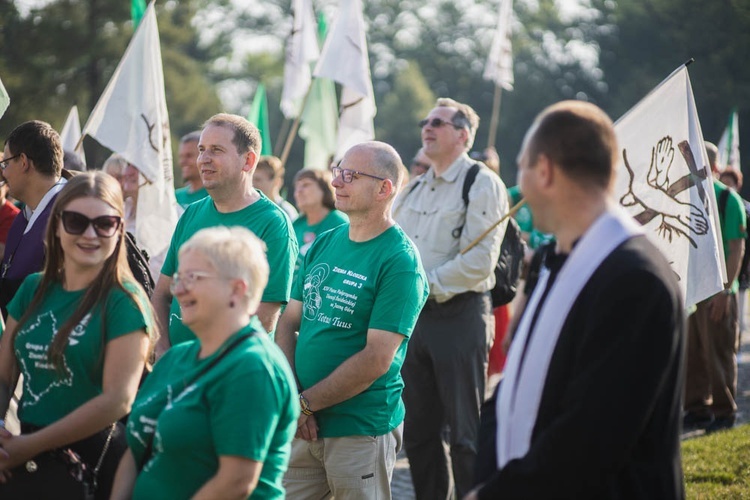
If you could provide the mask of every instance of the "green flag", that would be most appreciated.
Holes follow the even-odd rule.
[[[10,99],[8,94],[0,79],[0,117],[2,117],[4,113],[7,109],[9,105]]]
[[[314,78],[306,105],[301,118],[299,134],[305,141],[304,167],[324,169],[329,167],[330,161],[336,152],[337,140],[338,110],[335,85],[332,80],[324,78]],[[319,44],[323,44],[327,31],[325,16],[321,12],[318,18],[318,28]]]
[[[131,17],[133,24],[135,30],[140,23],[143,16],[147,7],[146,0],[131,0]]]
[[[248,115],[248,121],[256,125],[260,132],[262,143],[261,155],[273,155],[272,148],[270,131],[268,113],[268,109],[265,86],[259,82],[250,111]]]

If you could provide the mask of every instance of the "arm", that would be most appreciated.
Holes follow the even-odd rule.
[[[281,302],[260,302],[257,312],[257,315],[263,326],[267,332],[273,332],[276,328],[280,313],[281,307]]]
[[[135,397],[147,354],[149,341],[144,330],[138,330],[109,341],[106,345],[104,361],[102,394],[92,399],[56,422],[36,432],[13,437],[5,434],[0,435],[0,444],[9,455],[9,459],[0,461],[0,469],[7,469],[22,463],[42,452],[69,444],[91,436],[127,414]]]
[[[138,473],[133,455],[130,449],[127,449],[124,454],[121,460],[116,473],[110,497],[110,500],[129,500],[132,496],[134,486]]]
[[[155,313],[155,318],[158,324],[161,335],[157,342],[155,350],[155,356],[158,360],[171,346],[169,335],[169,318],[172,296],[170,289],[172,278],[164,274],[160,274],[153,293],[151,300]]]
[[[17,321],[12,317],[8,315],[8,321],[2,337],[0,337],[0,418],[4,419],[9,407],[10,401],[18,381],[19,373],[15,355],[11,341],[11,334],[15,329],[17,325]]]
[[[456,294],[472,289],[492,275],[494,267],[499,256],[501,243],[508,222],[502,222],[475,246],[465,254],[458,253],[451,259],[426,273],[430,287],[430,294],[439,301],[446,300]],[[480,171],[470,191],[469,202],[466,213],[466,219],[460,242],[460,248],[465,248],[501,218],[508,210],[507,193],[498,177],[490,172]]]
[[[236,456],[219,456],[219,468],[216,474],[207,482],[201,488],[193,497],[194,500],[210,500],[218,498],[227,499],[245,499],[252,494],[256,487],[259,479],[263,464],[259,462]]]
[[[363,349],[346,360],[327,377],[308,389],[303,391],[304,396],[308,399],[311,409],[315,411],[323,409],[349,399],[363,392],[376,380],[389,371],[398,348],[406,338],[401,334],[375,329],[368,329],[367,342]],[[309,434],[309,438],[313,440],[317,438],[317,431],[314,425],[306,425],[306,421],[313,418],[302,413],[297,427],[302,427],[302,437],[308,439],[305,429]]]
[[[297,341],[297,333],[301,324],[302,310],[302,302],[291,298],[283,314],[279,320],[275,334],[275,341],[285,355],[290,365],[296,378],[295,357],[295,353]]]
[[[731,289],[731,284],[738,278],[744,251],[745,243],[745,239],[734,239],[729,241],[729,252],[726,261],[727,277]],[[712,297],[709,306],[709,314],[712,320],[718,322],[728,314],[730,300],[735,298],[724,293],[718,293]]]

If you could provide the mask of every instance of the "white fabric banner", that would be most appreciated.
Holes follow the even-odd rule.
[[[738,125],[738,115],[735,109],[730,115],[728,124],[722,135],[718,145],[719,155],[718,160],[720,169],[731,167],[739,171],[741,171],[739,134]]]
[[[357,144],[375,139],[373,118],[377,112],[371,78],[361,0],[341,0],[340,11],[322,50],[321,55],[314,72],[315,77],[328,78],[343,85],[340,102],[338,138],[335,159],[340,159],[349,148]]]
[[[512,14],[512,0],[500,0],[499,7],[497,28],[494,35],[492,44],[485,67],[483,78],[486,80],[494,81],[496,85],[508,90],[513,90],[514,80],[513,68],[512,47],[510,36],[511,30],[510,26]]]
[[[165,96],[163,72],[159,37],[154,2],[151,2],[123,57],[84,127],[83,135],[88,134],[103,145],[120,154],[138,169],[144,179],[139,190],[136,221],[136,241],[154,257],[167,249],[178,218],[174,193],[170,128]]]
[[[86,163],[85,155],[82,144],[76,149],[77,146],[81,138],[81,130],[78,110],[76,105],[73,105],[68,115],[65,123],[60,134],[63,150],[76,154],[85,167]]]
[[[720,291],[727,279],[712,177],[706,156],[702,133],[687,69],[683,65],[615,123],[621,161],[617,167],[616,198],[636,220],[644,226],[646,234],[665,255],[677,277],[688,307]]]
[[[285,65],[284,70],[284,85],[282,91],[280,107],[282,112],[287,119],[292,119],[299,116],[301,104],[310,87],[312,79],[311,74],[311,64],[317,60],[320,55],[316,31],[317,24],[314,17],[312,5],[312,0],[292,0],[293,22],[292,31],[287,40]]]
[[[0,117],[2,117],[7,109],[10,103],[10,98],[3,84],[1,79],[0,81]]]

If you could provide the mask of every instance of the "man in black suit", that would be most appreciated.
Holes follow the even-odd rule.
[[[668,263],[642,233],[639,226],[617,206],[611,195],[618,147],[611,120],[596,105],[568,100],[547,108],[536,120],[526,136],[519,160],[520,187],[542,231],[554,233],[557,240],[557,252],[548,258],[526,308],[513,341],[497,403],[497,470],[465,498],[684,498],[679,443],[684,362],[685,321],[681,293]]]

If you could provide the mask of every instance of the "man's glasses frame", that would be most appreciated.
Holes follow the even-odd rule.
[[[122,218],[115,215],[106,215],[97,217],[92,219],[78,212],[72,211],[61,211],[60,218],[64,229],[68,234],[75,235],[80,235],[84,233],[90,225],[93,226],[95,232],[98,237],[105,238],[111,238],[116,234],[122,223]]]
[[[362,172],[349,169],[344,169],[337,166],[330,169],[334,178],[341,176],[344,183],[350,183],[359,176],[364,176],[383,181],[387,180],[385,178]]]
[[[22,154],[18,154],[11,157],[1,160],[0,161],[0,169],[4,171],[7,167],[9,161],[20,157],[21,155]]]

